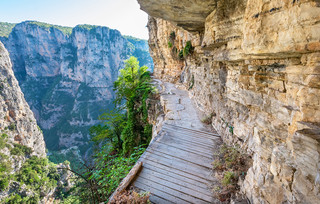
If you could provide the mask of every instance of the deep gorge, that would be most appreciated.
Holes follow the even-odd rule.
[[[26,99],[37,120],[40,127],[43,131],[46,145],[49,150],[59,150],[77,146],[83,156],[88,148],[89,134],[89,128],[99,122],[98,116],[113,108],[114,93],[113,88],[113,83],[117,78],[119,70],[123,67],[123,61],[132,55],[137,57],[141,65],[145,65],[153,69],[153,63],[148,51],[147,41],[127,36],[122,36],[119,31],[100,26],[80,25],[73,28],[57,26],[38,22],[27,21],[15,25],[10,33],[0,39],[9,51],[15,74]]]

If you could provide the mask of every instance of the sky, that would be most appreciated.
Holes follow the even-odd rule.
[[[144,39],[148,39],[148,31],[146,27],[147,23],[147,14],[141,10],[137,0],[0,0],[0,22],[18,23],[27,20],[33,20],[58,25],[74,27],[79,24],[86,24],[106,26],[110,28],[119,30],[124,35],[129,35]]]

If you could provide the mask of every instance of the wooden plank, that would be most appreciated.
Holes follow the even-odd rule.
[[[170,129],[164,128],[162,129],[169,134],[183,136],[190,139],[190,138],[195,141],[201,144],[207,144],[209,141],[210,146],[212,146],[217,143],[217,139],[201,137],[197,136],[192,133],[187,132],[183,131],[178,131]]]
[[[174,168],[199,177],[203,178],[203,179],[212,181],[214,180],[211,174],[210,169],[185,161],[172,157],[167,157],[156,152],[149,153],[147,149],[147,155],[143,158],[147,158],[148,160],[152,160],[153,162],[158,163],[157,167],[158,166],[164,165],[169,167]]]
[[[165,164],[172,164],[172,166],[176,166],[180,168],[186,169],[190,169],[192,171],[200,173],[203,173],[203,175],[208,175],[208,174],[211,170],[211,168],[194,163],[187,160],[182,159],[174,156],[172,155],[165,154],[161,152],[155,150],[151,152],[150,152],[147,150],[146,149],[149,158],[153,158],[155,160],[160,162],[160,161]]]
[[[184,145],[188,147],[194,147],[202,151],[203,152],[207,153],[208,155],[211,154],[214,149],[212,146],[207,147],[200,144],[194,143],[193,141],[189,141],[184,139],[180,137],[176,137],[167,134],[160,140],[161,142],[172,143]]]
[[[160,141],[158,141],[158,143],[164,145],[174,148],[189,152],[209,159],[212,161],[214,160],[213,153],[213,151],[209,152],[205,152],[201,151],[201,149],[194,146],[188,146],[180,144],[174,143],[170,143],[166,141],[162,140]]]
[[[148,171],[144,171],[146,172],[141,173],[140,178],[144,178],[150,181],[155,182],[164,186],[171,189],[174,189],[187,195],[191,196],[195,198],[209,202],[211,201],[212,197],[211,195],[207,195],[202,192],[200,192],[195,189],[191,189],[184,185],[178,184],[174,182],[173,181],[172,177],[171,180],[168,180],[164,177],[159,177],[153,174],[149,174],[152,172]]]
[[[201,144],[202,142],[202,144],[206,144],[207,142],[214,143],[215,143],[215,140],[213,139],[203,137],[199,137],[191,133],[191,134],[188,132],[181,131],[177,131],[165,128],[163,128],[164,131],[170,134],[177,135],[182,135],[186,137],[191,138]]]
[[[153,161],[148,159],[145,159],[144,167],[154,168],[155,169],[162,170],[166,172],[171,172],[175,175],[185,177],[183,178],[193,180],[197,182],[198,182],[198,184],[206,185],[207,186],[209,182],[209,181],[201,177],[196,176],[187,172],[185,172],[175,168],[166,166],[167,165],[161,165],[161,166]]]
[[[153,186],[151,187],[149,183],[149,185],[145,183],[141,183],[140,181],[135,181],[134,184],[134,186],[144,191],[148,191],[151,193],[150,200],[150,201],[152,200],[154,195],[161,198],[166,200],[170,200],[172,203],[187,204],[192,203],[186,200],[181,199],[178,197],[171,195],[170,192],[165,191],[161,189],[158,189],[157,186]],[[161,204],[160,202],[159,204]]]
[[[142,175],[137,178],[137,180],[138,182],[147,184],[148,185],[162,190],[168,192],[168,194],[170,194],[181,199],[188,201],[192,203],[210,203],[210,201],[203,200],[202,198],[198,197],[194,197],[195,192],[190,191],[186,192],[181,191],[183,190],[181,186],[173,185],[162,180],[159,180],[155,178],[150,176],[147,178]]]
[[[179,174],[180,172],[171,171],[165,170],[161,168],[155,168],[154,166],[147,164],[149,165],[144,165],[144,168],[157,173],[165,175],[169,177],[172,177],[177,179],[188,183],[194,186],[194,188],[198,188],[204,191],[210,191],[208,185],[209,182],[207,181],[200,181],[197,179],[190,178],[185,175],[181,175]]]
[[[182,147],[184,148],[193,149],[198,151],[207,155],[213,155],[214,149],[215,148],[209,148],[201,146],[192,142],[187,141],[180,138],[179,137],[165,136],[159,141],[157,142],[160,142],[172,145],[179,145],[182,149]]]
[[[198,133],[210,135],[216,137],[216,136],[218,137],[222,137],[217,133],[210,132],[194,129],[188,128],[180,126],[178,126],[171,124],[164,124],[164,126],[167,126],[178,129],[182,129],[195,132],[196,133]]]
[[[178,134],[176,135],[172,133],[168,133],[168,131],[165,136],[162,137],[169,137],[185,141],[198,146],[202,148],[211,149],[215,148],[214,147],[214,143],[211,144],[213,145],[210,145],[211,142],[209,141],[205,143],[201,142],[198,142],[196,141],[192,138],[182,135],[178,135]]]
[[[174,127],[166,126],[166,125],[162,127],[168,130],[172,130],[178,132],[185,132],[189,134],[190,135],[194,135],[201,138],[211,139],[215,140],[217,139],[221,139],[221,136],[217,135],[213,135],[199,132],[191,129],[186,129]]]
[[[200,166],[207,167],[205,168],[211,169],[212,167],[213,157],[212,159],[207,157],[200,156],[199,154],[191,153],[192,152],[182,150],[177,148],[171,147],[165,144],[157,143],[152,151],[154,152],[158,152],[167,156],[173,157],[190,162]]]
[[[145,168],[141,171],[140,175],[144,176],[145,178],[145,175],[153,176],[161,180],[164,180],[168,182],[172,183],[176,185],[181,186],[184,188],[189,189],[202,195],[205,197],[211,197],[212,195],[212,194],[208,188],[202,188],[195,185],[194,183],[188,182],[187,181],[176,176],[168,176],[167,174],[161,173],[158,172],[151,169]]]
[[[173,204],[173,202],[171,202],[163,198],[159,197],[156,195],[150,195],[149,199],[152,203],[161,204]]]

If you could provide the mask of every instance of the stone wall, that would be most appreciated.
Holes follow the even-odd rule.
[[[248,171],[241,189],[253,203],[319,203],[320,197],[319,185],[320,181],[320,49],[320,2],[316,0],[281,0],[237,0],[217,0],[212,11],[206,18],[204,23],[205,28],[192,33],[185,30],[190,30],[188,26],[182,28],[177,26],[178,22],[165,16],[150,17],[148,26],[150,34],[149,45],[155,65],[154,71],[155,77],[167,81],[184,83],[189,90],[190,95],[197,102],[198,108],[213,116],[212,126],[223,136],[225,142],[232,144],[238,143],[252,155],[253,165]],[[190,39],[194,48],[193,54],[181,60],[176,55]],[[154,10],[161,9],[154,6],[143,7],[143,1],[139,1],[144,9],[152,15]],[[170,35],[173,31],[175,35],[173,45],[169,47]],[[180,0],[180,6],[187,5],[187,0]],[[180,17],[188,16],[188,9]]]

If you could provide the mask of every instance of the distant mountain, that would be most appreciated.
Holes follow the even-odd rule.
[[[119,70],[123,67],[124,62],[129,56],[134,55],[139,59],[141,65],[149,66],[153,71],[153,63],[148,50],[147,41],[127,36],[122,36],[119,31],[100,26],[84,25],[79,25],[73,28],[53,25],[31,21],[15,24],[0,23],[0,39],[8,50],[13,64],[13,69],[28,103],[36,118],[39,125],[43,131],[47,147],[51,150],[56,150],[78,146],[83,154],[87,149],[87,143],[89,139],[88,128],[97,123],[98,116],[103,112],[111,108],[114,97],[114,93],[112,89],[113,83],[117,78]]]

